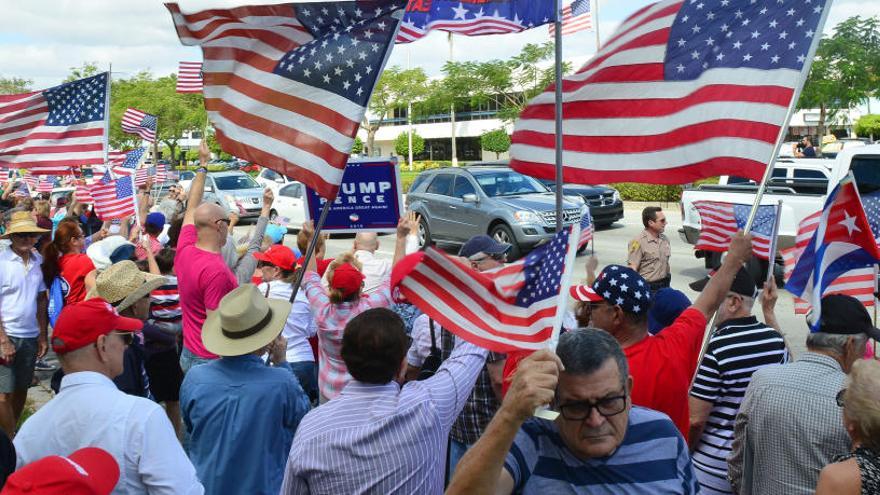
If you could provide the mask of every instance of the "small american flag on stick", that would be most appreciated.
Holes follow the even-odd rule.
[[[136,199],[135,190],[131,176],[127,176],[116,179],[112,178],[108,170],[101,180],[92,185],[90,190],[94,203],[95,212],[102,221],[116,219],[134,215],[136,211],[135,203]]]
[[[592,29],[592,15],[590,9],[590,0],[576,0],[569,5],[564,7],[562,11],[562,35],[570,34],[579,31]],[[555,36],[555,23],[548,24],[550,37]]]
[[[717,252],[724,252],[728,250],[732,236],[745,227],[752,205],[710,201],[695,201],[693,204],[700,216],[701,228],[700,235],[693,249]],[[765,205],[759,207],[751,232],[752,236],[753,253],[761,259],[766,260],[770,258],[769,250],[776,220],[776,205]]]
[[[395,267],[392,276],[392,287],[397,287],[406,299],[443,326],[465,340],[494,351],[505,352],[521,349],[538,349],[546,347],[559,330],[568,292],[571,272],[579,236],[579,225],[575,224],[557,234],[550,242],[539,247],[517,262],[487,272],[477,272],[467,264],[434,248],[408,256]]]
[[[142,139],[151,142],[155,142],[156,138],[157,120],[156,116],[149,114],[133,108],[128,108],[123,115],[121,121],[122,130],[127,133],[139,135]]]

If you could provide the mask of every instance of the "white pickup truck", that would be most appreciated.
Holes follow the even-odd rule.
[[[806,217],[822,209],[828,194],[851,169],[862,195],[880,190],[880,144],[843,150],[835,159],[796,159],[780,158],[776,163],[770,183],[762,199],[761,205],[774,205],[781,199],[782,207],[778,246],[779,250],[793,246],[799,223]],[[724,175],[717,185],[704,185],[684,190],[680,204],[683,226],[679,231],[681,238],[691,244],[695,244],[699,236],[701,225],[699,214],[693,203],[699,200],[715,201],[753,205],[757,188],[755,181]],[[694,251],[697,257],[706,259],[706,267],[716,267],[720,259],[717,254]]]

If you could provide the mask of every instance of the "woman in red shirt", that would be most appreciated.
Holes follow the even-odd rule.
[[[61,280],[65,306],[71,304],[83,301],[89,288],[94,286],[96,273],[94,265],[89,257],[83,253],[85,242],[85,237],[78,221],[72,218],[66,218],[59,223],[52,241],[43,248],[43,261],[42,265],[43,275],[46,286],[50,287],[57,275]]]

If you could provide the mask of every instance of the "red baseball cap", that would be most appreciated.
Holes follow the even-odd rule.
[[[266,262],[285,270],[293,270],[297,262],[296,256],[290,248],[282,245],[273,245],[265,253],[256,252],[253,254],[254,258],[260,261]]]
[[[571,287],[569,292],[571,297],[578,301],[585,302],[599,302],[603,300],[593,289],[590,285],[576,285]]]
[[[3,495],[17,495],[21,494],[42,495],[109,495],[117,484],[120,474],[120,469],[117,462],[111,454],[99,448],[87,447],[76,451],[66,457],[58,456],[48,456],[25,466],[12,474],[7,480],[2,492]]]
[[[341,290],[346,297],[358,291],[361,287],[365,277],[359,270],[349,263],[345,263],[336,267],[333,276],[332,280],[329,281],[332,288]]]
[[[99,336],[108,334],[113,331],[132,332],[139,332],[143,326],[143,322],[137,319],[120,316],[112,305],[100,298],[93,298],[81,302],[72,304],[64,307],[56,322],[51,342],[53,349],[57,354],[61,354],[73,351],[94,343]]]

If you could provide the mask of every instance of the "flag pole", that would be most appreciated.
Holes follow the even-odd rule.
[[[456,137],[455,103],[453,98],[450,109],[451,133],[451,151],[452,155],[451,160],[453,167],[458,167]],[[453,37],[452,32],[447,32],[449,55],[449,62],[454,62]]]
[[[593,12],[592,16],[593,20],[593,28],[595,33],[596,51],[598,53],[600,46],[600,37],[598,20],[599,12],[599,4],[600,0],[593,0],[594,3],[593,8]]]
[[[297,271],[293,287],[292,293],[289,299],[289,303],[293,303],[299,290],[303,277],[304,279],[305,269],[307,267],[317,245],[317,240],[321,234],[321,231],[328,215],[331,206],[335,199],[327,199],[323,207],[317,223],[315,226],[315,231],[310,241],[299,270]]]
[[[782,205],[782,200],[778,200],[776,207],[776,214],[771,240],[768,257],[769,261],[767,276],[765,281],[769,282],[775,271],[775,263],[778,240],[778,234],[781,221]]]
[[[562,0],[556,0],[556,12],[554,40],[555,58],[555,165],[556,201],[556,233],[561,232],[564,220],[563,213],[563,171],[562,166],[563,154],[562,123],[562,6]]]
[[[756,194],[754,203],[744,229],[744,233],[750,233],[768,183],[785,137],[788,131],[790,121],[795,111],[806,80],[809,74],[827,17],[833,0],[828,0],[824,8],[802,69],[782,125],[780,128],[770,160]]]

